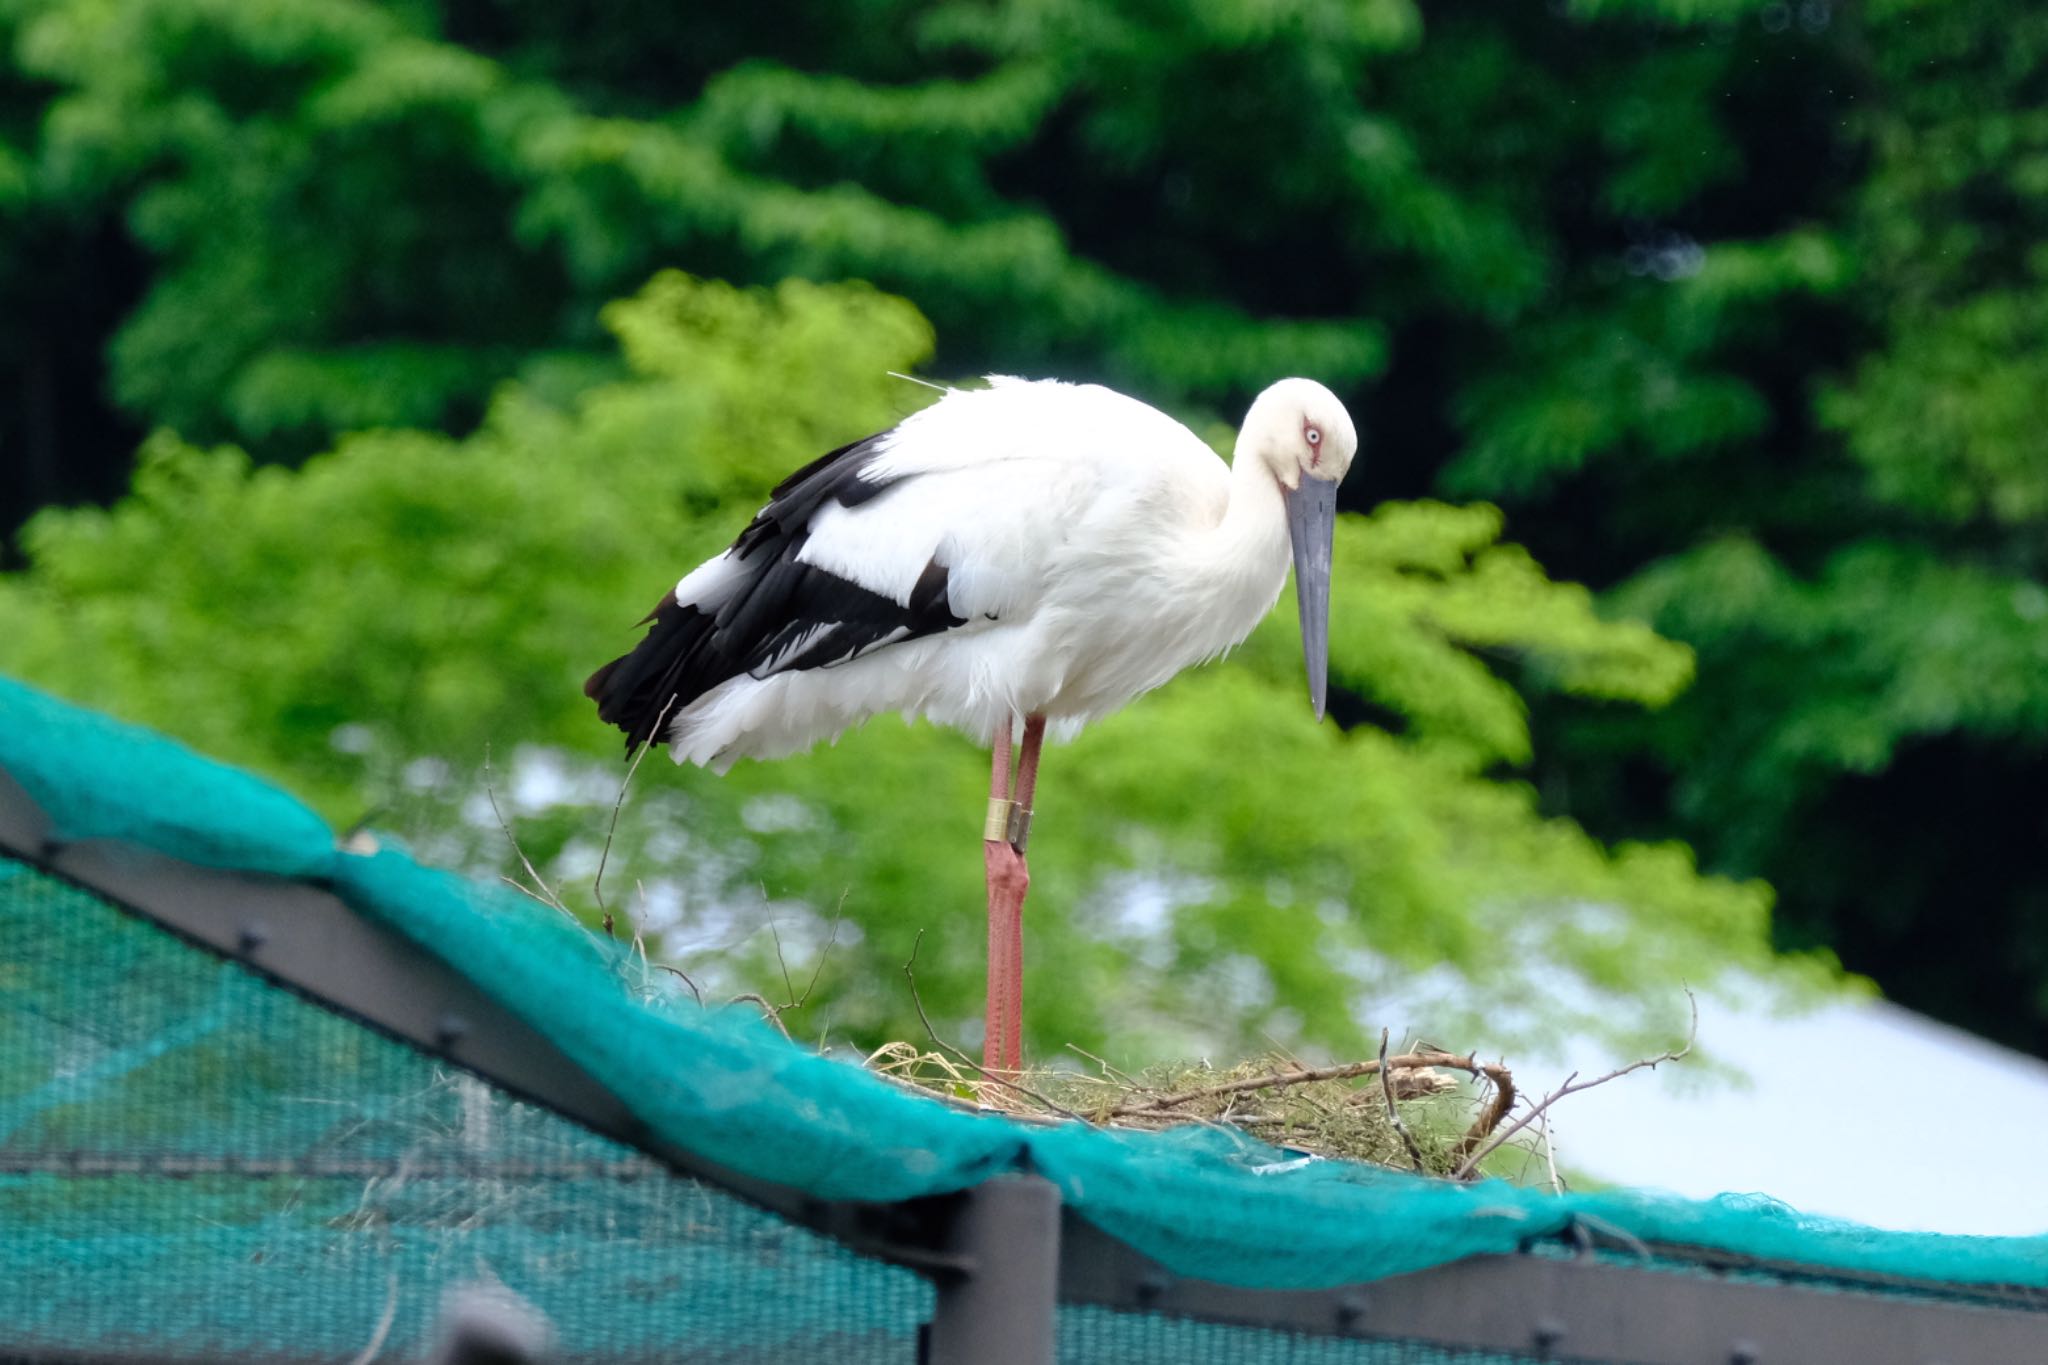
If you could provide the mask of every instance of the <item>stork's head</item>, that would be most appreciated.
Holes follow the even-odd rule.
[[[1239,436],[1238,459],[1254,457],[1262,461],[1280,485],[1286,506],[1310,695],[1318,721],[1324,716],[1327,695],[1328,611],[1337,488],[1357,452],[1357,432],[1345,407],[1326,387],[1312,380],[1291,377],[1271,385],[1254,401]]]
[[[1239,440],[1240,453],[1248,444],[1265,463],[1284,490],[1295,491],[1308,481],[1326,482],[1333,487],[1346,475],[1358,445],[1356,429],[1345,407],[1330,390],[1312,379],[1290,378],[1273,383],[1258,396],[1247,414]]]

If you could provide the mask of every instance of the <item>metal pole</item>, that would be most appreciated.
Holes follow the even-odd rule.
[[[934,1316],[922,1336],[922,1365],[1053,1365],[1060,1241],[1060,1197],[1056,1186],[1041,1176],[1028,1175],[993,1179],[967,1192],[947,1241],[961,1269],[939,1279]]]

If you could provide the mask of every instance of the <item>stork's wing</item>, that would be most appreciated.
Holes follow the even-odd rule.
[[[838,449],[789,476],[727,551],[691,573],[651,613],[652,628],[634,651],[596,671],[585,685],[604,720],[626,731],[629,747],[658,737],[674,714],[730,678],[830,666],[901,641],[964,628],[982,628],[1033,605],[1045,582],[1046,564],[1092,484],[1091,462],[1068,455],[1036,455],[1002,442],[980,460],[919,458],[911,445],[913,423]]]

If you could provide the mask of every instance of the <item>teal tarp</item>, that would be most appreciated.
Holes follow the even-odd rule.
[[[343,851],[319,817],[286,793],[155,734],[113,722],[0,678],[0,765],[53,817],[58,838],[126,840],[196,864],[322,881],[357,910],[451,964],[538,1028],[626,1102],[659,1137],[742,1173],[830,1197],[888,1200],[951,1191],[1025,1164],[1055,1181],[1072,1208],[1180,1274],[1253,1287],[1318,1287],[1378,1278],[1485,1252],[1504,1252],[1582,1219],[1643,1240],[1685,1243],[1828,1269],[1885,1273],[1943,1282],[2048,1285],[2048,1238],[1993,1238],[1894,1233],[1802,1215],[1768,1198],[1741,1194],[1700,1202],[1640,1191],[1555,1196],[1492,1182],[1459,1186],[1337,1161],[1260,1173],[1279,1156],[1232,1135],[1195,1127],[1161,1134],[1112,1134],[1077,1124],[1046,1128],[972,1115],[903,1092],[855,1067],[810,1054],[739,1012],[705,1013],[685,998],[647,1001],[624,990],[616,963],[586,935],[508,891],[423,866],[392,849],[365,856]]]

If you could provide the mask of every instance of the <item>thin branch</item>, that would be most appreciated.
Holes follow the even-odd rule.
[[[1424,1158],[1416,1141],[1398,1112],[1391,1078],[1392,1073],[1386,1062],[1391,1032],[1383,1027],[1378,1059],[1379,1067],[1378,1073],[1384,1097],[1386,1111],[1389,1121],[1400,1137],[1408,1153],[1414,1170],[1419,1173],[1425,1170]]]
[[[702,1008],[703,1002],[703,997],[697,985],[691,977],[681,969],[665,963],[653,963],[654,967],[672,974],[681,980],[691,992],[698,1005]]]
[[[1305,1070],[1306,1066],[1293,1052],[1291,1048],[1281,1043],[1268,1029],[1260,1028],[1260,1035],[1268,1042],[1274,1054],[1298,1070]]]
[[[535,898],[566,914],[573,914],[534,866],[528,858],[496,800],[492,778],[490,746],[486,743],[483,766],[484,785],[488,801],[499,826],[529,875],[539,889],[538,894],[528,891]],[[522,890],[528,890],[514,879],[505,878],[509,883]]]
[[[1379,1067],[1378,1061],[1366,1061],[1286,1073],[1275,1072],[1263,1077],[1244,1078],[1162,1095],[1137,1104],[1120,1106],[1111,1113],[1115,1117],[1138,1117],[1161,1114],[1189,1103],[1244,1092],[1277,1088],[1318,1081],[1347,1079],[1376,1073]],[[1393,1064],[1399,1065],[1412,1059],[1395,1057]]]
[[[681,980],[690,991],[700,1008],[704,1005],[702,994],[692,978],[680,968],[664,963],[653,963],[646,951],[643,935],[639,922],[633,922],[634,934],[634,946],[645,966],[669,972]],[[635,885],[642,907],[641,921],[645,921],[648,903],[643,880],[635,879]]]
[[[1154,1116],[1188,1103],[1243,1092],[1376,1075],[1382,1069],[1380,1060],[1368,1060],[1310,1069],[1302,1069],[1286,1073],[1276,1071],[1262,1077],[1243,1078],[1156,1097],[1140,1104],[1120,1106],[1113,1114],[1118,1117]],[[1393,1070],[1419,1069],[1436,1066],[1448,1067],[1474,1074],[1489,1073],[1491,1069],[1470,1056],[1434,1052],[1400,1054],[1386,1060]]]
[[[1577,1081],[1577,1071],[1568,1076],[1564,1084],[1548,1094],[1526,1114],[1495,1135],[1490,1141],[1467,1157],[1453,1174],[1456,1179],[1469,1179],[1481,1161],[1533,1122],[1541,1118],[1554,1103],[1570,1095],[1599,1086],[1645,1068],[1653,1069],[1666,1062],[1676,1062],[1690,1053],[1696,1039],[1698,1022],[1697,999],[1688,988],[1686,992],[1690,1008],[1690,1023],[1684,1045],[1653,1057],[1641,1059],[1587,1081]]]
[[[1070,1042],[1065,1045],[1067,1049],[1095,1063],[1102,1071],[1105,1076],[1137,1089],[1148,1089],[1141,1082],[1114,1067],[1102,1058]]]
[[[651,964],[646,949],[641,924],[645,917],[647,898],[643,881],[636,878],[634,884],[640,903],[642,913],[637,917],[629,909],[627,913],[627,923],[632,932],[631,950],[640,958],[643,968],[643,977]]]
[[[549,908],[566,912],[566,908],[548,899],[521,881],[509,875],[500,874],[500,881],[531,899]]]
[[[1547,1114],[1539,1118],[1539,1137],[1542,1145],[1548,1171],[1552,1193],[1565,1193],[1565,1184],[1558,1171],[1555,1159],[1554,1144],[1548,1126]]]
[[[848,892],[843,890],[832,921],[827,943],[821,951],[802,996],[793,1002],[793,1007],[800,1008],[806,1005],[816,986],[831,952],[836,945],[837,934],[843,918],[843,908]]]
[[[785,985],[785,992],[788,1003],[784,1008],[795,1008],[797,1004],[793,984],[779,937],[779,930],[775,920],[771,914],[768,922],[780,971]]]
[[[612,933],[612,915],[605,905],[602,890],[602,881],[614,840],[623,804],[637,769],[654,742],[651,736],[659,734],[678,697],[672,696],[659,713],[649,738],[636,747],[626,774],[622,781],[611,812],[607,833],[593,881],[593,894],[603,918],[603,927],[609,937]]]
[[[1483,1075],[1493,1088],[1493,1092],[1468,1130],[1453,1150],[1453,1157],[1465,1158],[1498,1127],[1512,1107],[1516,1097],[1516,1089],[1512,1074],[1504,1064],[1481,1065],[1475,1074]]]
[[[786,1026],[782,1022],[780,1018],[781,1007],[775,1006],[762,995],[751,992],[743,992],[732,997],[731,1003],[750,1003],[758,1005],[766,1019],[775,1026],[785,1039],[793,1041]]]

